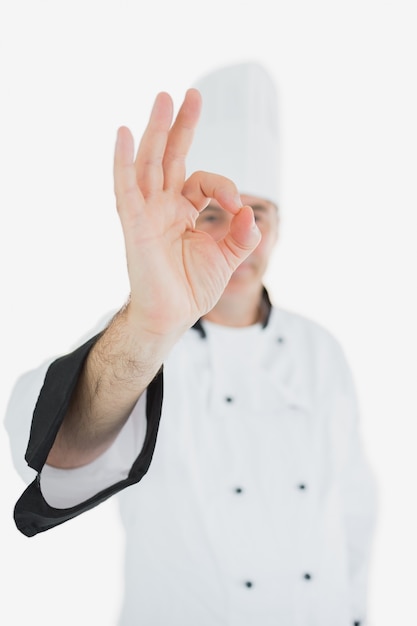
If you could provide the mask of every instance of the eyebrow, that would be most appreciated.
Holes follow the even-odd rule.
[[[269,208],[265,206],[260,204],[250,204],[251,208],[255,211],[267,212]],[[210,204],[206,205],[208,206],[202,211],[213,210],[211,211],[221,212],[226,211],[220,207]]]
[[[253,211],[257,211],[266,212],[268,211],[268,207],[267,207],[263,205],[257,204],[253,204],[251,205],[250,205],[253,210]]]
[[[225,210],[220,207],[218,207],[211,204],[209,204],[202,210],[204,211],[211,210],[219,212],[223,211]]]

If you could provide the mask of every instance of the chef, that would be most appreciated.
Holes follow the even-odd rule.
[[[126,534],[125,591],[120,626],[365,626],[367,622],[367,589],[375,516],[375,484],[361,445],[357,404],[350,370],[339,342],[323,326],[272,304],[262,281],[279,233],[277,97],[274,82],[261,64],[248,62],[225,67],[206,75],[187,94],[173,124],[171,99],[165,92],[158,95],[135,158],[130,130],[119,128],[115,152],[115,194],[125,240],[131,295],[126,305],[75,351],[23,377],[16,386],[7,421],[12,439],[19,439],[19,423],[33,411],[22,408],[30,402],[36,403],[25,460],[39,473],[15,505],[15,519],[18,529],[29,537],[61,524],[117,494]]]

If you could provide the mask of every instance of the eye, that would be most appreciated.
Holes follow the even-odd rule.
[[[225,212],[221,211],[213,211],[207,210],[209,211],[203,211],[198,218],[197,222],[200,226],[204,225],[208,227],[212,225],[218,227],[225,225],[228,221],[228,216]]]
[[[210,213],[206,214],[202,213],[198,219],[199,223],[203,222],[208,223],[212,222],[216,222],[218,220],[218,216]]]

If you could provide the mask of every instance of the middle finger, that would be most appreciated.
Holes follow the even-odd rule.
[[[180,192],[184,184],[186,169],[186,157],[191,145],[197,123],[200,115],[202,102],[201,96],[198,90],[192,88],[187,91],[182,105],[179,110],[174,123],[169,133],[168,139],[163,160],[164,177],[164,188]]]
[[[145,197],[152,193],[162,189],[164,183],[163,160],[168,138],[169,130],[172,121],[173,111],[173,105],[171,97],[166,92],[160,92],[156,98],[151,113],[148,124],[142,136],[138,149],[135,161],[136,175],[138,185]]]

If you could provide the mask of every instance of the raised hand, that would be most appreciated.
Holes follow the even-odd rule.
[[[234,183],[219,175],[198,171],[185,180],[185,161],[201,109],[201,95],[194,89],[189,89],[173,125],[173,102],[167,93],[159,93],[134,160],[134,139],[126,126],[119,129],[116,143],[114,165],[115,194],[124,235],[131,292],[128,304],[113,319],[89,353],[72,396],[71,401],[46,463],[55,467],[72,468],[91,462],[111,444],[128,418],[138,399],[156,375],[169,351],[184,331],[216,304],[232,273],[259,243],[261,235],[254,221],[252,209],[248,206],[243,207]],[[209,234],[195,230],[195,223],[200,211],[205,208],[210,198],[214,198],[224,209],[232,214],[229,231],[220,241],[215,241]]]
[[[173,124],[173,103],[168,93],[160,93],[156,98],[151,114],[134,159],[134,142],[130,131],[125,127],[119,128],[115,151],[114,172],[116,201],[124,235],[131,292],[128,310],[141,332],[157,335],[181,333],[214,306],[221,295],[232,273],[259,243],[260,233],[254,222],[252,208],[243,206],[234,183],[221,175],[204,172],[195,172],[185,181],[187,151],[190,147],[201,109],[201,96],[197,90],[189,89]],[[195,223],[200,211],[206,207],[211,197],[224,209],[234,215],[228,232],[222,240],[216,242],[206,233],[195,230]]]

